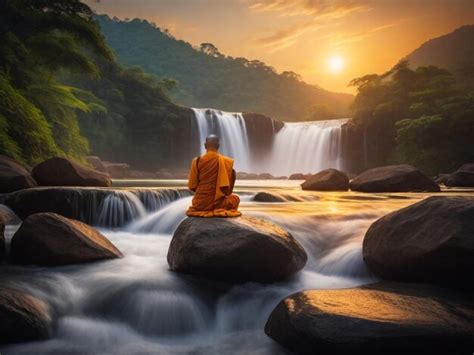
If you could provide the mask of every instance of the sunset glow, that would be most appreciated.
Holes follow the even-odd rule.
[[[331,73],[337,74],[341,72],[344,68],[345,67],[345,63],[344,59],[340,56],[331,56],[328,61],[328,66]]]

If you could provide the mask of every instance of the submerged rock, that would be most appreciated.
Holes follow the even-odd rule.
[[[401,354],[405,353],[446,354],[470,353],[474,347],[474,303],[472,297],[447,289],[424,285],[402,284],[384,282],[358,288],[331,290],[309,290],[296,293],[282,300],[270,315],[265,327],[266,334],[285,347],[298,353],[313,354]]]
[[[409,165],[394,165],[390,166],[386,166],[370,169],[359,175],[350,182],[350,187],[352,191],[373,192],[420,192],[424,191],[431,192],[439,192],[440,189],[438,184],[414,167]]]
[[[0,155],[0,193],[7,193],[24,189],[37,186],[36,182],[33,178],[30,173],[25,167],[13,160],[7,157]]]
[[[259,202],[275,203],[282,202],[295,202],[302,201],[302,199],[295,196],[293,196],[289,194],[283,194],[275,192],[261,191],[256,194],[253,199],[254,201]]]
[[[472,289],[472,276],[474,272],[474,197],[450,196],[437,196],[428,198],[422,201],[384,216],[372,224],[366,233],[363,243],[363,257],[370,270],[382,278],[403,281],[422,281],[453,285]]]
[[[0,286],[0,344],[47,339],[52,333],[52,318],[49,312],[48,306],[41,300],[33,296],[9,287]]]
[[[93,228],[81,222],[74,220],[52,213],[39,213],[30,216],[24,220],[18,231],[14,235],[11,242],[10,258],[13,263],[22,264],[35,264],[43,266],[53,266],[82,263],[90,262],[99,260],[119,258],[123,256],[121,252],[104,236]]]
[[[107,172],[114,178],[129,178],[131,169],[130,170],[130,165],[129,165],[125,163],[115,163],[106,161],[102,161],[105,167]]]
[[[218,279],[230,282],[249,281],[269,282],[283,280],[288,278],[303,268],[307,260],[307,256],[302,246],[295,240],[291,234],[274,224],[264,220],[246,216],[235,218],[187,218],[179,226],[174,235],[169,248],[167,259],[171,270],[186,273],[199,275],[214,279]]]
[[[301,186],[303,190],[328,191],[347,191],[349,188],[349,179],[346,174],[336,169],[327,169],[309,177]]]
[[[94,169],[100,172],[107,173],[107,170],[104,164],[100,158],[101,157],[95,156],[88,156],[87,155],[86,160],[93,168]]]
[[[265,202],[274,203],[283,202],[287,202],[286,198],[280,194],[272,192],[259,192],[254,196],[253,200],[259,202]]]
[[[39,164],[33,168],[33,175],[39,185],[46,186],[99,186],[106,187],[111,185],[111,181],[108,175],[81,165],[69,159],[59,157],[55,157],[47,160]]]
[[[469,187],[474,187],[474,163],[469,164],[465,164],[461,167],[455,172],[450,175],[446,180],[445,183],[446,186]]]

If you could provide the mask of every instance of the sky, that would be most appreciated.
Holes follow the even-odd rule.
[[[474,0],[85,0],[99,14],[105,13],[122,19],[143,18],[153,22],[160,28],[167,29],[176,37],[197,46],[201,43],[211,42],[225,55],[260,60],[274,67],[278,72],[293,71],[301,75],[304,81],[332,91],[355,93],[353,88],[347,85],[351,79],[372,73],[382,73],[389,69],[405,56],[429,39],[448,33],[465,24],[474,24]]]

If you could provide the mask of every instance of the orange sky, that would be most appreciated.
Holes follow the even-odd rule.
[[[474,0],[332,0],[99,0],[86,0],[88,4],[99,13],[104,13],[121,18],[145,18],[156,23],[159,27],[168,29],[176,37],[197,45],[203,42],[212,42],[223,54],[261,60],[281,71],[288,70],[300,73],[305,81],[335,91],[354,92],[347,84],[352,78],[371,73],[382,73],[425,41],[452,31],[461,25],[474,23]],[[339,62],[331,61],[332,57],[338,57]]]

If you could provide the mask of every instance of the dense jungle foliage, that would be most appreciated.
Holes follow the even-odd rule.
[[[416,166],[430,174],[455,171],[461,164],[474,161],[474,87],[468,83],[474,74],[473,67],[463,69],[468,72],[465,80],[457,79],[447,70],[433,66],[419,67],[415,70],[410,69],[407,61],[402,61],[384,75],[368,75],[353,80],[351,84],[357,87],[358,92],[353,106],[354,112],[353,121],[358,128],[365,131],[368,159],[372,167],[392,163],[407,163]]]
[[[172,121],[181,118],[184,109],[171,103],[163,91],[169,83],[159,81],[136,68],[124,68],[117,64],[101,33],[90,8],[77,0],[7,0],[0,3],[0,153],[31,165],[52,156],[66,156],[81,161],[90,150],[106,158],[119,160],[123,159],[150,167],[158,166],[166,155],[176,125]]]

